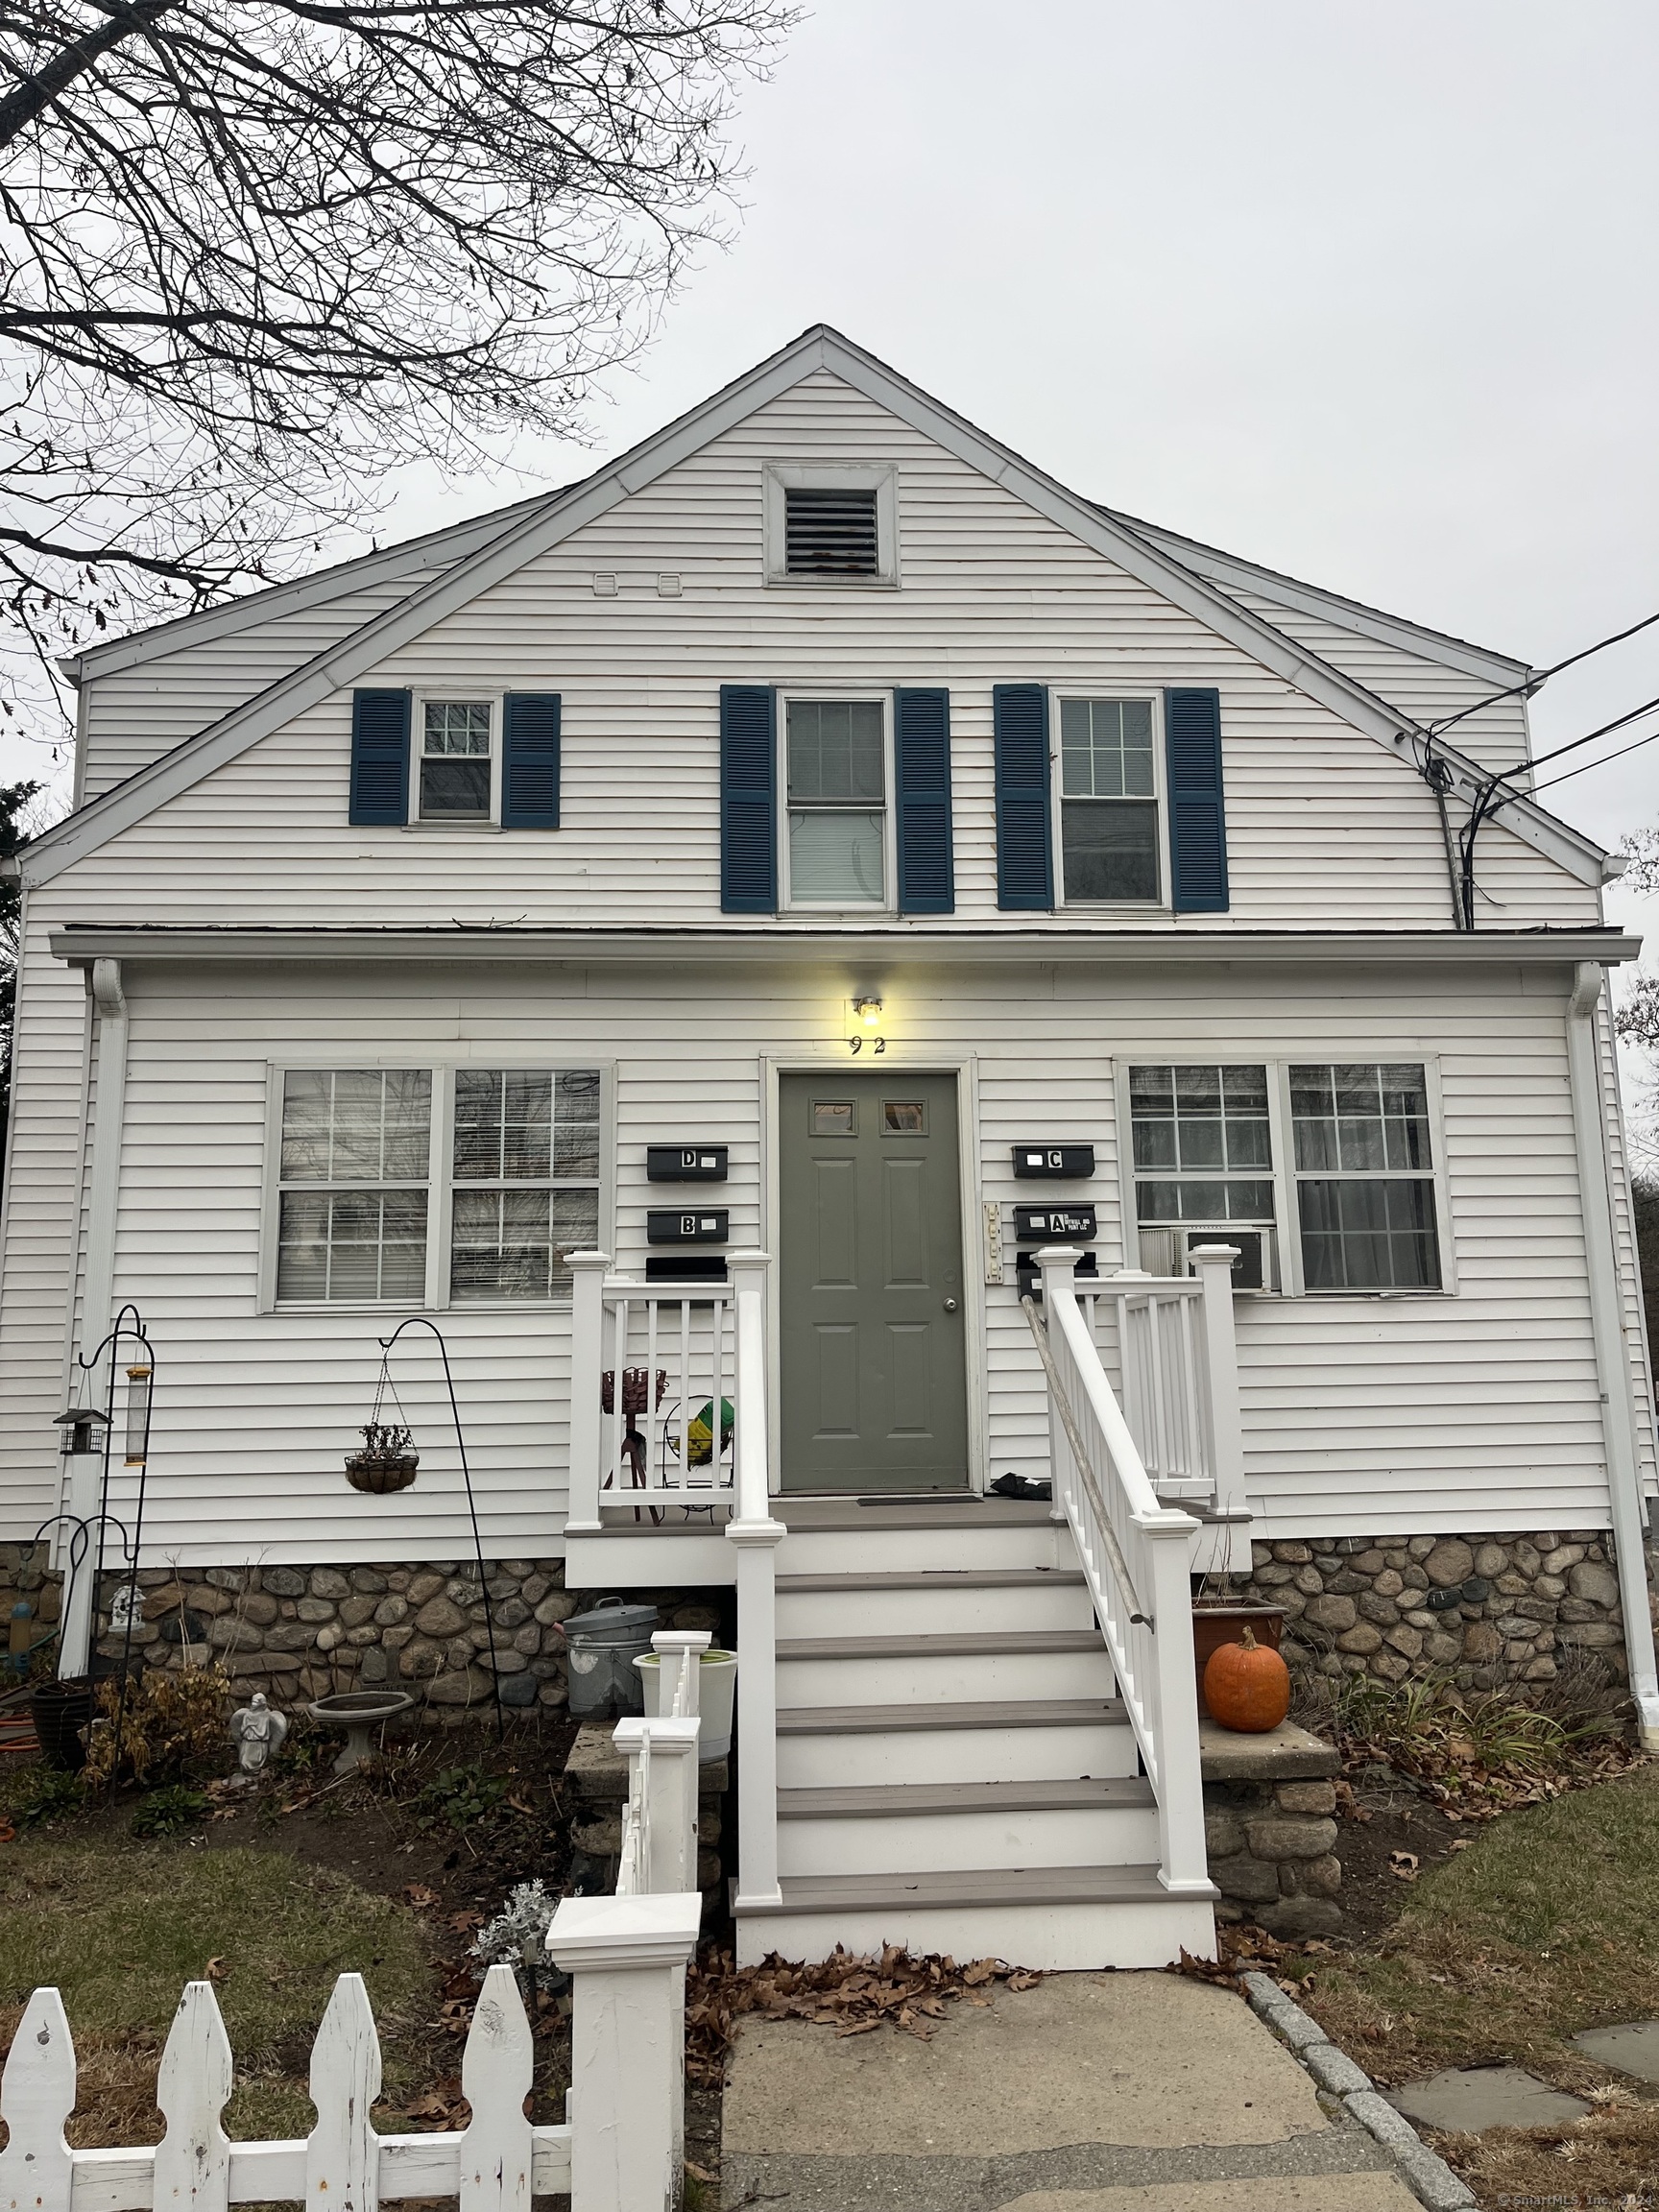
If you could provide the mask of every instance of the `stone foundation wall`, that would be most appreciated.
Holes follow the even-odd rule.
[[[1341,1865],[1336,1856],[1335,1791],[1331,1779],[1315,1778],[1258,1783],[1207,1780],[1204,1789],[1209,1871],[1221,1893],[1216,1915],[1226,1921],[1247,1920],[1281,1936],[1323,1935],[1341,1929]]]
[[[488,1561],[487,1587],[496,1652],[492,1671],[484,1592],[472,1562],[381,1563],[370,1566],[235,1566],[139,1572],[144,1622],[132,1634],[132,1650],[147,1667],[179,1669],[206,1653],[223,1661],[239,1696],[261,1689],[279,1706],[289,1708],[340,1690],[384,1686],[404,1689],[421,1700],[429,1719],[462,1720],[469,1709],[493,1704],[496,1679],[507,1708],[559,1710],[567,1703],[565,1647],[557,1626],[601,1595],[565,1591],[563,1560]],[[43,1635],[59,1620],[61,1577],[47,1567],[45,1548],[0,1547],[0,1611],[9,1617],[20,1599],[32,1607],[29,1641]],[[669,1590],[631,1594],[658,1605],[663,1626],[720,1629],[719,1594]],[[102,1616],[99,1652],[119,1659],[126,1638]],[[107,1600],[120,1576],[107,1569],[103,1589]]]
[[[1594,1652],[1617,1680],[1627,1678],[1623,1612],[1610,1533],[1603,1529],[1499,1535],[1314,1538],[1254,1544],[1251,1574],[1229,1578],[1234,1592],[1285,1607],[1285,1656],[1292,1668],[1371,1674],[1395,1682],[1414,1674],[1444,1674],[1467,1689],[1523,1688],[1551,1681],[1570,1653]],[[1651,1555],[1647,1561],[1650,1609],[1658,1613]]]

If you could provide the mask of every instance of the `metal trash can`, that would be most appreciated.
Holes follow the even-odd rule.
[[[651,1649],[651,1638],[660,1623],[657,1607],[613,1596],[602,1599],[589,1612],[569,1618],[562,1625],[567,1647],[569,1712],[574,1719],[585,1719],[642,1713],[641,1683],[633,1660]]]

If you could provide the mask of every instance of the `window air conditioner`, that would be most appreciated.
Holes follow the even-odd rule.
[[[1148,1273],[1165,1278],[1193,1272],[1190,1257],[1194,1246],[1230,1244],[1239,1252],[1232,1272],[1236,1290],[1273,1290],[1278,1287],[1275,1236],[1272,1226],[1243,1226],[1231,1222],[1188,1223],[1177,1227],[1143,1227],[1139,1232],[1140,1264]]]

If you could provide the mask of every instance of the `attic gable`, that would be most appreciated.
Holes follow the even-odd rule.
[[[538,502],[405,598],[71,817],[27,850],[26,879],[43,882],[286,723],[343,690],[576,532],[597,520],[805,379],[829,373],[924,435],[1407,764],[1419,759],[1427,738],[1410,718],[1267,621],[1142,531],[1075,495],[830,328],[819,326],[585,482]],[[1529,803],[1516,803],[1503,817],[1516,833],[1586,884],[1600,880],[1602,854],[1593,844]],[[1480,771],[1437,747],[1473,789]]]

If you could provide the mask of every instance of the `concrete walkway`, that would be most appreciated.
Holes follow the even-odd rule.
[[[1225,1989],[1165,1973],[1056,1974],[1022,1995],[999,1991],[989,2009],[955,2003],[928,2044],[891,2029],[847,2038],[805,2023],[743,2021],[723,2103],[723,2200],[726,2212],[767,2206],[789,2212],[1421,2212],[1382,2148],[1348,2117],[1329,2118],[1308,2075],[1241,2000]]]

